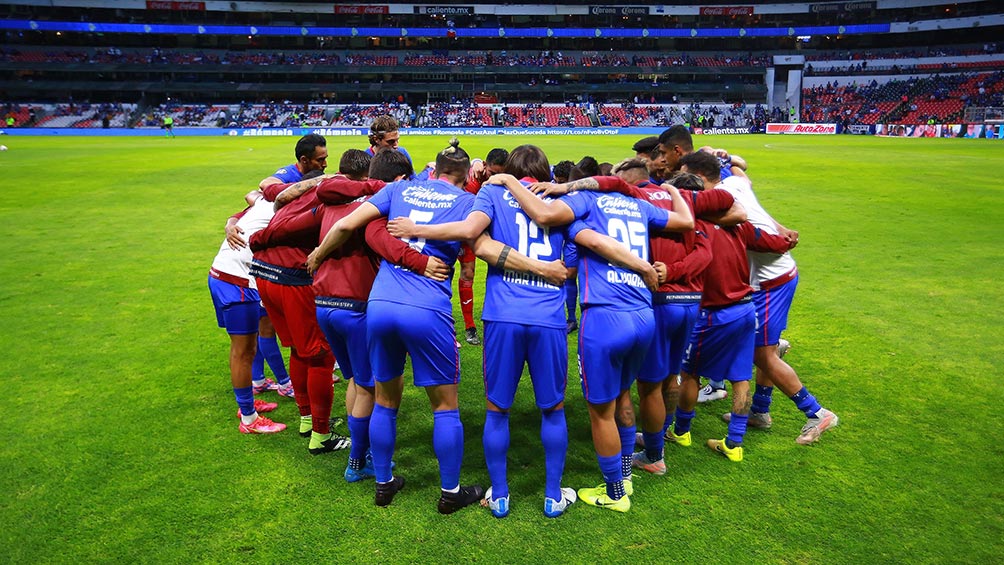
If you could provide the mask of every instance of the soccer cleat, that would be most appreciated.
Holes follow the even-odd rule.
[[[747,423],[748,427],[759,429],[770,429],[772,426],[772,416],[768,413],[763,413],[751,412]],[[722,414],[722,420],[727,423],[730,423],[731,419],[731,412]]]
[[[777,353],[779,358],[783,358],[789,350],[790,350],[791,346],[789,341],[779,337],[779,341],[777,345]]]
[[[628,512],[631,505],[629,495],[626,495],[617,500],[613,500],[608,496],[605,483],[593,488],[583,488],[578,490],[578,497],[586,504],[619,512]]]
[[[673,443],[682,447],[689,447],[692,443],[692,439],[690,430],[680,435],[675,434],[672,427],[668,427],[664,435],[665,441]]]
[[[728,447],[725,439],[719,440],[712,439],[707,441],[707,445],[710,449],[719,453],[734,462],[740,462],[743,458],[743,448],[741,445],[731,448]]]
[[[839,417],[834,413],[824,408],[817,412],[817,417],[808,419],[807,423],[803,427],[801,433],[795,441],[801,445],[808,445],[817,441],[823,433],[829,429],[839,425]]]
[[[569,320],[566,325],[566,333],[570,334],[578,330],[578,325],[576,320]]]
[[[371,458],[367,458],[364,467],[357,471],[347,465],[344,474],[344,479],[350,483],[358,482],[369,478],[376,477]]]
[[[574,489],[568,488],[561,488],[560,491],[563,498],[559,501],[551,498],[545,497],[544,506],[544,515],[550,518],[555,518],[561,516],[570,505],[574,503],[577,499]]]
[[[450,514],[460,509],[480,501],[484,496],[485,492],[483,488],[477,485],[471,485],[469,486],[461,486],[458,493],[450,493],[443,491],[437,505],[438,511],[442,514]]]
[[[272,411],[276,409],[278,405],[274,403],[267,402],[259,399],[254,399],[254,408],[256,412],[268,412]],[[239,419],[242,415],[239,408],[237,412],[237,416]]]
[[[384,483],[376,483],[375,505],[385,507],[391,503],[395,495],[403,489],[405,485],[405,481],[403,477],[398,476],[394,476],[390,482]]]
[[[278,390],[279,386],[274,380],[266,378],[263,384],[259,385],[253,384],[253,393],[257,395],[266,392],[274,390]]]
[[[244,424],[242,421],[239,425],[239,432],[246,434],[261,434],[276,433],[285,429],[286,425],[282,423],[276,423],[260,415],[255,421],[249,424]]]
[[[472,327],[465,330],[465,341],[470,345],[476,346],[482,344],[477,334],[477,329]]]
[[[633,474],[629,477],[627,477],[622,480],[622,485],[627,496],[633,496]]]
[[[633,453],[632,465],[637,468],[640,468],[650,473],[657,475],[664,475],[668,471],[663,458],[656,461],[650,461],[647,457],[644,451]]]
[[[294,391],[293,386],[291,381],[285,385],[277,387],[276,392],[281,396],[289,398],[294,398]]]
[[[490,509],[494,517],[501,518],[508,516],[509,512],[509,497],[507,496],[497,499],[492,499],[492,489],[490,486],[485,492],[483,506],[484,506]]]
[[[636,432],[635,440],[635,446],[638,447],[644,447],[644,436],[642,432]]]
[[[317,442],[312,438],[307,450],[313,455],[318,455],[324,453],[346,449],[351,447],[351,438],[344,437],[332,432],[327,439]]]
[[[337,361],[333,364],[332,375],[332,383],[335,384],[341,382],[342,378],[338,373],[340,370],[340,366]]]
[[[714,388],[709,384],[702,388],[699,392],[697,403],[704,403],[726,398],[729,394],[725,388]]]

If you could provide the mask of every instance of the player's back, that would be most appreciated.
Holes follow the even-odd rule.
[[[488,321],[497,321],[560,328],[566,327],[564,312],[565,300],[564,287],[551,284],[540,277],[526,273],[498,269],[490,264],[486,281],[486,293],[482,318]],[[482,185],[474,204],[474,210],[482,212],[491,218],[489,233],[493,239],[508,245],[530,258],[546,262],[560,259],[566,236],[565,229],[541,227],[528,217],[508,190],[500,185]]]
[[[368,201],[388,218],[406,217],[418,224],[438,224],[463,220],[472,208],[474,196],[445,181],[439,180],[429,180],[423,181],[405,180],[388,184]],[[369,300],[384,300],[397,303],[413,305],[449,313],[453,310],[450,303],[452,275],[445,281],[438,282],[382,260]],[[412,248],[424,254],[437,257],[449,266],[455,263],[460,250],[460,242],[427,240],[419,238],[406,240]]]

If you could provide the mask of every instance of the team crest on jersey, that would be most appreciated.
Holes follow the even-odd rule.
[[[634,199],[619,196],[609,195],[603,195],[597,199],[596,206],[606,214],[638,218],[642,217],[638,204]]]
[[[402,191],[402,196],[405,202],[412,205],[423,208],[452,208],[454,201],[458,198],[459,194],[447,194],[438,192],[430,188],[422,186],[409,186]]]

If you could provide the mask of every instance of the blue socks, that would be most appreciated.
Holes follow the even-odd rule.
[[[749,414],[738,415],[732,411],[728,427],[727,446],[731,448],[737,445],[742,445],[747,426]]]
[[[710,386],[714,389],[723,389],[725,388],[725,384],[724,380],[709,380],[709,382]]]
[[[663,459],[665,438],[664,437],[664,430],[654,433],[642,432],[644,442],[646,458],[651,462],[654,462]]]
[[[253,386],[247,386],[249,387],[235,388],[233,389],[236,401],[240,409],[242,415],[249,416],[255,413]]]
[[[509,417],[508,412],[500,412],[487,410],[483,433],[483,443],[485,460],[492,487],[492,498],[499,499],[508,496],[507,469],[507,454],[510,442]]]
[[[622,476],[625,478],[630,478],[632,473],[632,465],[637,427],[633,425],[628,427],[622,427],[618,426],[618,432],[620,437],[621,447],[621,458]]]
[[[255,359],[256,365],[253,365],[253,379],[258,380],[264,378],[264,370],[263,363],[258,365],[260,355],[267,362],[278,383],[284,385],[289,382],[289,376],[285,366],[281,351],[276,338],[264,338],[259,336],[258,341],[258,348]],[[255,366],[262,368],[260,372],[255,372]]]
[[[396,440],[397,416],[398,410],[375,404],[370,420],[369,433],[375,473],[376,482],[383,483],[390,482],[393,478],[391,464]]]
[[[800,391],[790,397],[793,402],[795,403],[799,410],[803,411],[808,418],[815,418],[817,413],[821,408],[815,397],[803,386]]]
[[[682,435],[690,431],[691,427],[691,422],[695,416],[695,410],[685,411],[677,407],[676,414],[676,421],[674,431],[675,435]]]
[[[560,489],[568,446],[568,435],[564,408],[560,409],[542,412],[541,418],[541,441],[544,449],[545,465],[545,496],[560,501],[562,497]]]
[[[751,407],[752,412],[761,413],[761,414],[769,412],[772,399],[773,386],[768,386],[756,385]]]
[[[566,317],[568,321],[576,321],[576,309],[578,297],[578,292],[577,283],[575,278],[570,278],[565,281],[564,285],[566,310]]]
[[[607,494],[612,500],[618,500],[624,496],[623,477],[621,466],[620,455],[614,455],[607,457],[602,457],[597,454],[597,459],[606,484]]]
[[[371,417],[359,418],[349,415],[347,421],[349,431],[352,442],[349,455],[350,463],[354,460],[364,462],[366,451],[370,449],[370,434],[369,429]]]
[[[463,453],[464,440],[463,435],[463,426],[459,416],[459,409],[434,412],[433,439],[433,448],[439,462],[441,485],[442,490],[451,491],[459,486],[459,479]]]

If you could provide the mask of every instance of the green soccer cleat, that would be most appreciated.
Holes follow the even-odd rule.
[[[611,499],[607,494],[606,484],[602,484],[593,488],[583,488],[578,490],[578,498],[587,504],[598,507],[618,512],[626,513],[630,510],[631,504],[629,496],[625,494],[622,498],[615,500]]]
[[[723,455],[731,461],[736,462],[741,462],[743,458],[743,448],[741,445],[731,448],[728,447],[725,439],[719,440],[712,439],[707,441],[707,446],[712,450]]]

